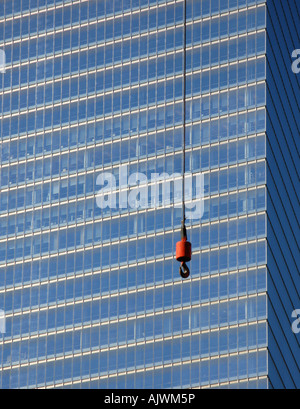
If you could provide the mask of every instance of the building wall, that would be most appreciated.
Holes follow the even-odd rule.
[[[294,334],[291,329],[292,321],[292,312],[298,308],[300,304],[299,294],[300,282],[299,267],[300,257],[298,240],[299,236],[299,141],[299,77],[292,72],[291,65],[291,55],[294,49],[299,48],[299,5],[293,1],[286,3],[279,1],[267,1],[268,12],[267,17],[267,161],[268,167],[267,174],[268,254],[268,309],[269,337],[268,341],[269,351],[269,374],[270,384],[276,388],[299,388],[300,377],[299,366],[299,335]]]
[[[7,54],[7,71],[1,78],[0,305],[6,315],[6,334],[0,341],[1,387],[144,388],[177,387],[269,387],[267,345],[266,194],[266,92],[265,1],[187,1],[187,170],[205,173],[205,210],[202,219],[188,224],[188,233],[194,247],[190,281],[181,282],[174,256],[175,243],[180,239],[181,210],[160,203],[160,209],[118,210],[100,209],[96,206],[97,178],[101,172],[113,172],[119,184],[120,164],[129,166],[129,174],[138,170],[146,174],[182,172],[183,92],[183,1],[102,1],[60,2],[47,1],[36,14],[34,4],[23,0],[21,9],[8,0],[0,4],[0,46]]]

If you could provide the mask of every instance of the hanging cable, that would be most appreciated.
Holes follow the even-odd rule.
[[[183,174],[182,181],[182,216],[181,237],[181,241],[176,244],[176,257],[177,261],[182,262],[179,270],[181,277],[185,279],[189,277],[190,273],[189,269],[186,263],[190,261],[192,256],[192,248],[191,244],[187,240],[187,235],[185,223],[186,219],[185,204],[185,184],[186,162],[186,96],[186,44],[187,30],[186,26],[187,6],[187,1],[185,0],[184,3],[184,14],[183,18],[184,26],[184,38],[183,43],[184,47],[183,56],[183,144],[182,148],[183,148],[182,170]]]
[[[184,24],[184,34],[183,43],[184,47],[183,56],[183,149],[182,170],[183,174],[182,185],[182,220],[184,226],[185,224],[186,217],[185,210],[185,183],[186,161],[186,155],[185,151],[186,147],[186,30],[186,15],[187,9],[186,4],[186,0],[184,2],[184,14],[183,18]]]

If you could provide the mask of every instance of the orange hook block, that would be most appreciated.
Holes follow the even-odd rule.
[[[181,241],[177,242],[176,247],[176,260],[180,262],[185,263],[191,261],[192,255],[192,247],[191,243],[187,241],[187,238],[183,238]]]
[[[192,260],[192,247],[191,243],[187,241],[186,227],[185,226],[183,222],[182,226],[181,235],[182,238],[181,241],[177,242],[176,247],[176,260],[182,263],[179,270],[180,276],[184,279],[188,278],[190,274],[189,268],[187,267],[186,263]]]

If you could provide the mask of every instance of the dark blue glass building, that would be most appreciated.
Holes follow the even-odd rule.
[[[300,386],[299,335],[292,331],[293,312],[300,308],[299,247],[299,76],[292,71],[292,52],[299,47],[300,6],[296,0],[186,0],[164,0],[2,0],[0,6],[0,388],[296,388]],[[182,280],[178,273],[179,265],[174,259],[176,242],[180,239],[181,214],[176,187],[181,185],[184,117],[186,122],[186,172],[195,176],[204,175],[204,212],[198,217],[187,219],[188,236],[194,247],[190,279]],[[164,190],[153,191],[153,174],[169,175],[173,182]],[[188,199],[190,205],[197,198],[199,191],[192,185]]]
[[[300,343],[299,335],[290,330],[293,310],[299,309],[300,276],[299,271],[300,262],[299,243],[299,217],[300,213],[299,200],[299,166],[300,128],[299,124],[300,110],[300,76],[295,74],[291,68],[291,56],[294,50],[299,48],[299,41],[300,7],[299,2],[284,2],[267,1],[267,101],[267,236],[268,242],[267,257],[268,321],[268,370],[270,386],[276,388],[300,388]]]

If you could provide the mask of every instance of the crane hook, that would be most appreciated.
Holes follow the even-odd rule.
[[[186,227],[184,221],[182,222],[181,235],[181,241],[179,241],[176,245],[176,260],[180,262],[181,263],[179,271],[181,277],[184,279],[188,278],[190,276],[190,272],[189,269],[186,264],[187,262],[191,261],[192,255],[192,247],[191,243],[187,241],[187,236]]]
[[[179,269],[180,276],[184,279],[187,279],[190,275],[190,271],[188,267],[185,262],[182,262],[182,263]]]

